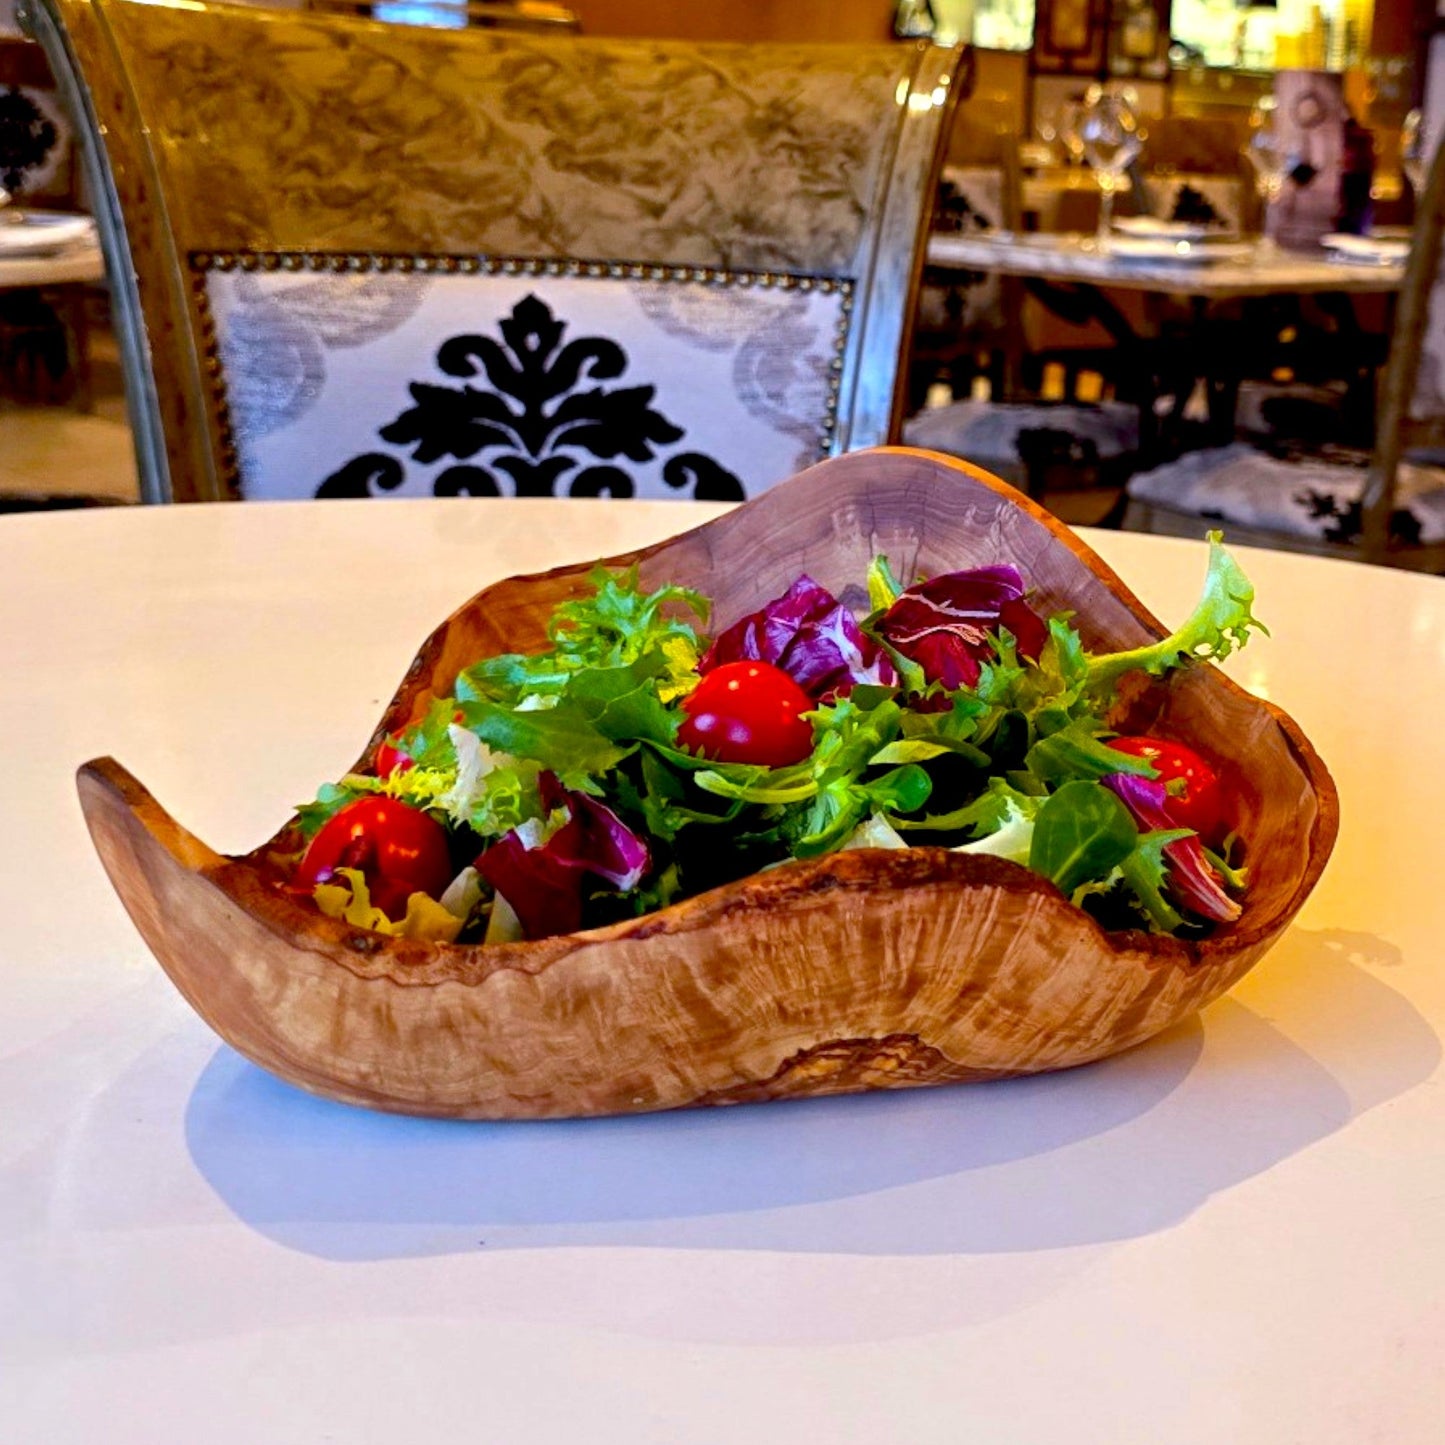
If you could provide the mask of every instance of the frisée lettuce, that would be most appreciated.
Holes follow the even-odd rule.
[[[996,564],[903,583],[882,556],[867,571],[868,615],[857,616],[816,579],[801,575],[786,592],[712,636],[709,600],[684,587],[643,588],[636,570],[594,573],[591,592],[557,608],[544,651],[480,659],[388,745],[390,763],[325,784],[296,817],[303,836],[314,836],[357,799],[380,793],[422,811],[445,828],[460,881],[431,907],[456,909],[456,938],[545,937],[656,909],[774,864],[860,847],[934,846],[999,857],[1036,872],[1107,926],[1192,934],[1236,919],[1246,873],[1230,863],[1237,839],[1205,838],[1179,823],[1181,779],[1163,780],[1148,750],[1116,751],[1109,719],[1121,679],[1203,665],[1227,656],[1257,629],[1252,585],[1214,534],[1201,603],[1170,637],[1123,652],[1090,653],[1072,615],[1042,615],[1017,567]],[[391,921],[370,900],[365,876],[353,870],[316,887],[318,905],[359,925],[442,938],[451,927],[422,905]],[[787,760],[738,762],[725,739],[751,728],[751,751],[779,706],[812,728]]]

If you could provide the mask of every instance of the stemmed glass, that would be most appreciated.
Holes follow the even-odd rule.
[[[1142,151],[1143,140],[1131,93],[1120,87],[1093,85],[1086,93],[1077,128],[1084,156],[1095,173],[1101,192],[1100,212],[1096,241],[1101,250],[1107,248],[1111,230],[1114,196],[1121,187],[1126,171]]]
[[[1079,166],[1084,163],[1084,151],[1079,129],[1084,107],[1082,102],[1076,99],[1065,102],[1060,108],[1056,125],[1057,137],[1063,148],[1065,162]]]
[[[1407,114],[1403,123],[1400,138],[1400,161],[1401,169],[1409,182],[1417,206],[1423,194],[1428,154],[1423,112],[1418,108],[1413,108]]]
[[[1276,103],[1272,95],[1260,99],[1252,109],[1249,122],[1249,133],[1242,150],[1254,170],[1256,192],[1262,204],[1266,224],[1269,209],[1281,196],[1290,165],[1290,157],[1286,154],[1278,122]],[[1274,243],[1266,236],[1261,238],[1261,246],[1268,250]]]

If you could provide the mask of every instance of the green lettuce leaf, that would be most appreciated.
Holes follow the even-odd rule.
[[[1254,586],[1222,544],[1222,534],[1211,531],[1209,564],[1203,594],[1194,611],[1181,627],[1162,641],[1122,652],[1089,657],[1087,685],[1095,693],[1112,687],[1121,676],[1132,671],[1142,671],[1156,676],[1187,662],[1221,660],[1246,642],[1252,628],[1268,635],[1268,630],[1253,616]]]
[[[1120,863],[1118,872],[1153,930],[1172,934],[1183,925],[1183,918],[1164,895],[1163,888],[1168,876],[1168,866],[1163,850],[1170,844],[1195,835],[1189,829],[1172,830],[1158,830],[1140,835],[1134,849]]]
[[[630,749],[612,741],[591,722],[586,709],[560,702],[556,707],[522,711],[491,701],[471,701],[460,704],[464,725],[495,751],[536,762],[556,774],[565,787],[596,793],[596,777],[615,767]]]
[[[307,840],[311,839],[329,819],[351,802],[364,795],[365,790],[344,782],[340,784],[324,783],[318,788],[315,800],[296,806],[297,826]]]
[[[992,779],[987,793],[981,798],[980,821],[976,829],[983,834],[976,841],[956,846],[952,851],[999,857],[1029,867],[1035,824],[1040,805],[1039,800],[1012,789],[1000,779]]]
[[[1158,776],[1157,770],[1145,759],[1122,753],[1110,747],[1096,735],[1104,725],[1096,718],[1076,718],[1038,741],[1031,747],[1025,759],[1025,767],[1043,782],[1053,785],[1077,779],[1094,780],[1116,773],[1131,773],[1152,778]]]
[[[1078,780],[1065,783],[1040,804],[1035,819],[1028,866],[1052,881],[1068,896],[1083,884],[1106,876],[1134,852],[1139,833],[1126,807],[1115,794],[1096,782]]]

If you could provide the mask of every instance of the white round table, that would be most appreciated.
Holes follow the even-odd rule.
[[[245,850],[355,757],[423,635],[454,606],[497,577],[641,545],[715,513],[685,504],[459,501],[131,509],[0,518],[0,655],[8,763],[0,807],[0,919],[0,1439],[20,1445],[466,1441],[662,1445],[897,1441],[1436,1445],[1445,1435],[1441,1342],[1445,1335],[1445,966],[1445,582],[1280,554],[1242,552],[1272,634],[1230,662],[1235,677],[1292,712],[1337,774],[1344,822],[1333,863],[1292,929],[1255,971],[1198,1019],[1123,1057],[1064,1075],[908,1093],[588,1122],[458,1125],[374,1115],[310,1098],[272,1079],[222,1046],[174,992],[125,917],[88,843],[72,786],[77,763],[111,752],[213,846]],[[1165,620],[1184,615],[1204,573],[1201,544],[1103,533],[1088,538]]]

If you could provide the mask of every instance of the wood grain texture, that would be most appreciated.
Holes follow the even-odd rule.
[[[327,918],[268,883],[264,856],[297,842],[290,824],[244,859],[219,856],[174,822],[136,780],[108,758],[81,768],[79,793],[100,857],[137,927],[186,998],[223,1038],[267,1070],[327,1097],[400,1112],[478,1118],[590,1115],[930,1084],[1070,1067],[1126,1049],[1189,1015],[1232,985],[1275,941],[1319,878],[1338,830],[1337,800],[1327,771],[1292,721],[1210,667],[1132,692],[1118,721],[1191,741],[1221,772],[1249,846],[1252,883],[1241,920],[1197,944],[1135,932],[1105,933],[1046,881],[1011,863],[931,848],[851,852],[783,866],[632,921],[561,938],[503,946],[444,946],[383,938]],[[1165,631],[1080,540],[1011,489],[951,458],[887,448],[830,460],[712,523],[611,564],[638,561],[644,583],[679,582],[712,595],[719,627],[781,592],[802,569],[845,596],[880,550],[905,574],[1013,560],[1034,586],[1041,611],[1073,608],[1090,648],[1132,647]],[[582,593],[591,562],[489,586],[427,639],[378,727],[377,736],[410,720],[477,656],[543,645],[546,620],[559,600]]]

